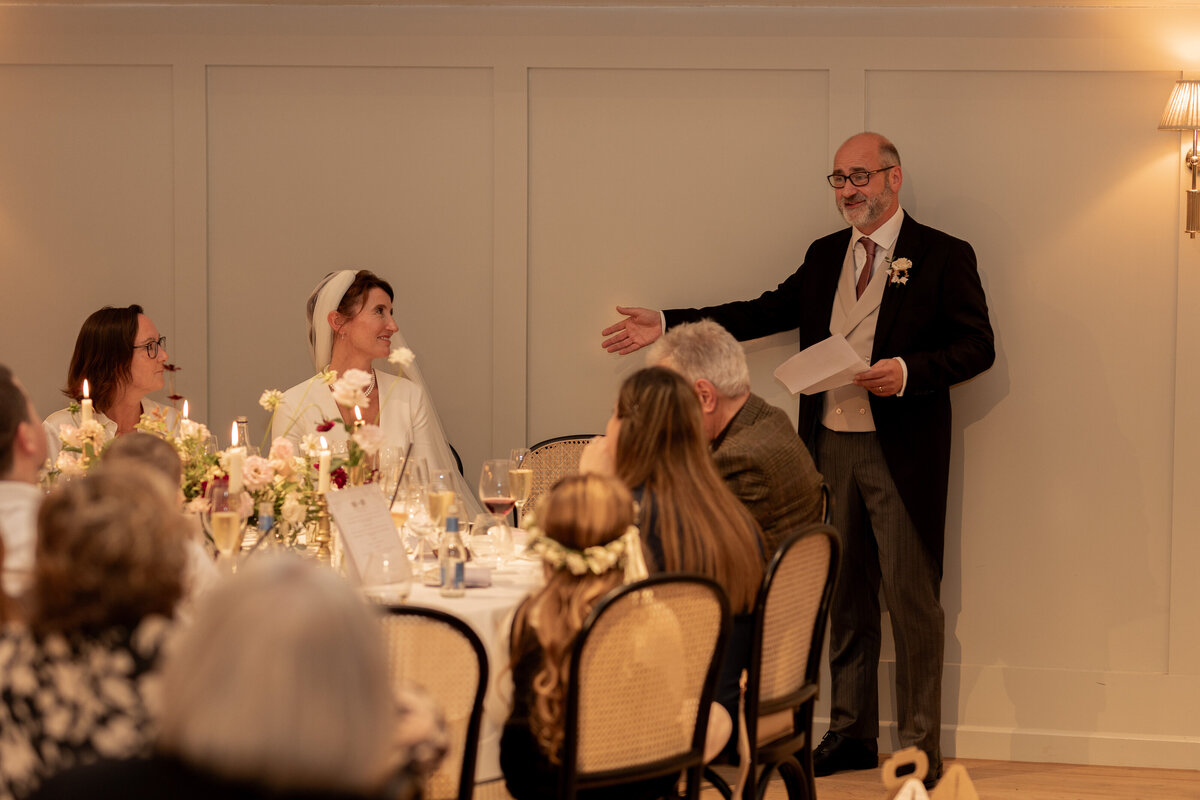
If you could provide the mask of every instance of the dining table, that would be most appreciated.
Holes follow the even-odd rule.
[[[468,587],[461,597],[446,597],[441,594],[440,587],[423,583],[417,576],[405,604],[438,609],[465,621],[479,637],[486,651],[488,662],[488,686],[486,691],[476,761],[476,781],[483,782],[499,779],[502,775],[500,767],[500,737],[511,706],[512,684],[509,662],[509,633],[514,613],[522,601],[542,585],[544,579],[541,560],[530,560],[519,556],[490,571],[490,585],[483,587]]]

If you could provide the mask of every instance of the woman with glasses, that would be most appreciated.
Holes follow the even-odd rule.
[[[63,392],[77,407],[83,399],[83,381],[87,380],[95,418],[113,438],[132,432],[143,414],[163,415],[169,427],[175,424],[175,410],[148,399],[147,395],[164,387],[164,369],[169,356],[165,348],[166,339],[137,304],[123,308],[105,307],[91,314],[84,322],[77,337]],[[82,421],[82,412],[68,408],[52,413],[44,422],[50,445],[49,456],[53,465],[61,447],[59,432],[62,425],[79,426]]]

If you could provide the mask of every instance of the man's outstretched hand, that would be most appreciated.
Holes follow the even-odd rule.
[[[620,314],[625,315],[625,319],[603,330],[602,336],[610,337],[602,341],[602,346],[609,352],[624,355],[634,352],[656,341],[663,334],[659,311],[638,307],[627,307],[617,306],[616,311]]]

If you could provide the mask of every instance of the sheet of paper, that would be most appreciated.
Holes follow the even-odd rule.
[[[868,366],[841,334],[836,334],[803,350],[783,363],[775,370],[774,375],[794,394],[798,393],[811,395],[852,383],[853,376],[866,370]]]
[[[326,496],[330,512],[340,531],[348,574],[354,579],[367,584],[372,578],[364,573],[373,557],[377,560],[385,558],[406,577],[411,577],[411,572],[405,549],[393,523],[387,501],[376,485],[368,484],[329,492]]]

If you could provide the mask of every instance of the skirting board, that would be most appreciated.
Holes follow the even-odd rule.
[[[1200,768],[1200,675],[1171,675],[1156,673],[1127,673],[946,664],[944,672],[942,746],[944,756],[1017,761],[1186,769]],[[883,662],[880,667],[880,750],[893,751],[900,747],[894,709],[894,662]],[[822,675],[822,695],[813,724],[818,737],[828,726],[828,676]]]

